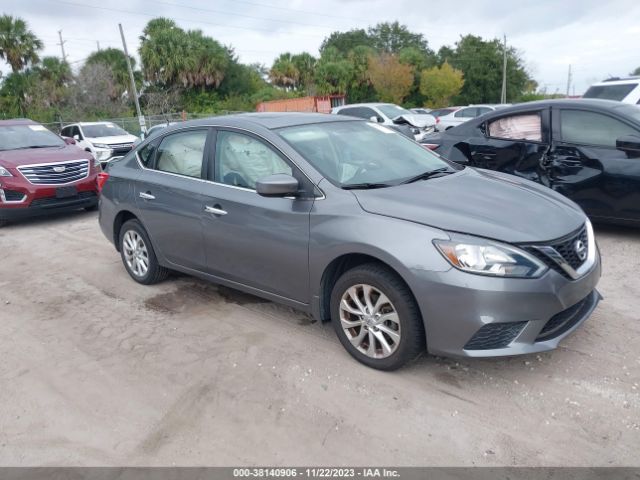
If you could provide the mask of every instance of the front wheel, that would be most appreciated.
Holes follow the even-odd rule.
[[[365,365],[382,370],[395,370],[419,356],[425,350],[425,337],[422,319],[416,302],[407,286],[397,274],[382,265],[374,264],[365,264],[345,272],[337,281],[331,294],[331,317],[334,328],[341,343],[352,356]]]
[[[120,231],[119,244],[122,261],[128,273],[136,282],[147,285],[155,284],[165,279],[169,275],[169,270],[159,264],[147,233],[141,223],[137,220],[133,219],[125,222]]]

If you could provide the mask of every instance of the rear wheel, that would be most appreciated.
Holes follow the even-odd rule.
[[[119,244],[122,261],[128,273],[136,282],[147,285],[155,284],[165,279],[169,275],[169,270],[159,264],[147,233],[143,226],[138,220],[133,219],[124,223],[120,231]]]
[[[344,273],[338,280],[333,289],[331,299],[331,316],[333,325],[339,339],[348,352],[361,363],[380,370],[394,370],[419,356],[425,350],[425,339],[423,323],[418,307],[409,289],[399,276],[384,266],[376,264],[365,264]]]

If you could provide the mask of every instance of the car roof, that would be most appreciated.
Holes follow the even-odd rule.
[[[317,113],[279,112],[260,112],[258,113],[247,113],[227,115],[215,116],[203,119],[193,120],[177,123],[179,124],[167,126],[167,131],[175,130],[191,126],[220,126],[237,127],[241,128],[250,126],[271,129],[319,123],[330,123],[350,121],[365,121],[351,117]]]
[[[621,78],[617,77],[613,77],[603,81],[592,84],[591,86],[602,86],[611,85],[632,84],[636,84],[640,83],[640,76],[632,76],[626,77]]]
[[[336,110],[345,108],[354,107],[374,107],[390,105],[393,106],[399,106],[397,105],[392,103],[384,102],[369,102],[367,103],[359,103],[343,105],[338,107],[335,107]],[[404,107],[399,107],[402,108]]]
[[[562,98],[560,99],[552,99],[535,101],[516,104],[496,110],[494,113],[501,116],[506,113],[550,107],[587,107],[599,110],[606,110],[612,108],[619,107],[621,102],[609,100],[585,98],[573,99]]]
[[[108,121],[98,121],[94,122],[78,122],[70,125],[88,126],[95,125],[114,124],[114,122]]]
[[[38,125],[40,124],[36,122],[29,119],[23,118],[18,118],[16,119],[0,120],[0,126],[7,126],[28,125]]]

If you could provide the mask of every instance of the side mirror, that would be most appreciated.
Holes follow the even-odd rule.
[[[274,174],[262,178],[256,181],[256,192],[260,195],[266,197],[283,197],[297,194],[299,187],[299,181],[292,176],[287,174]]]
[[[375,123],[383,123],[384,121],[381,117],[374,115],[369,118],[369,120]]]
[[[76,140],[73,138],[63,136],[61,137],[67,145],[74,145],[76,144]]]
[[[616,148],[627,153],[628,154],[633,157],[640,157],[640,136],[634,135],[626,135],[621,137],[616,140]]]
[[[78,134],[74,134],[76,135],[73,135],[73,139],[77,141],[81,140],[80,139],[80,136]]]

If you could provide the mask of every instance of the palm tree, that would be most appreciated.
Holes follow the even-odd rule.
[[[292,55],[288,52],[280,55],[274,62],[270,70],[269,77],[272,82],[276,85],[286,89],[290,88],[294,90],[297,86],[300,78],[300,73],[292,59]]]
[[[87,59],[85,63],[87,65],[102,64],[111,70],[112,74],[121,95],[130,88],[130,80],[125,53],[121,50],[116,48],[106,48],[92,53]],[[140,72],[135,71],[135,59],[130,57],[131,66],[134,71],[134,76]]]
[[[26,22],[21,19],[8,15],[4,15],[0,17],[0,58],[9,63],[14,73],[17,73],[23,69],[29,64],[37,63],[39,59],[37,51],[43,48],[42,42],[28,29]]]

